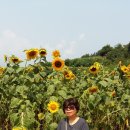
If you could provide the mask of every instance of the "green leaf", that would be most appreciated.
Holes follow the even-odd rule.
[[[88,101],[92,102],[95,101],[95,96],[91,95],[90,94]]]
[[[37,102],[41,103],[42,101],[43,95],[39,93],[39,94],[36,95],[37,101]]]
[[[9,81],[9,75],[5,75],[3,78],[3,82],[6,83]]]
[[[105,87],[108,85],[108,82],[104,81],[101,81],[98,83]]]
[[[46,72],[40,72],[39,74],[44,78],[46,76]]]
[[[18,113],[13,113],[9,116],[11,121],[11,122],[13,126],[16,126],[19,122],[20,118]]]
[[[65,91],[64,90],[60,90],[59,89],[58,94],[65,99],[67,98],[67,95]]]
[[[25,77],[26,80],[27,78],[30,82],[34,82],[34,76],[35,75],[31,74],[30,75]]]
[[[46,111],[45,118],[46,122],[47,120],[48,126],[52,120],[52,114],[47,112]]]
[[[10,106],[11,108],[15,108],[20,105],[23,101],[17,98],[13,97],[11,100],[11,105]]]
[[[58,98],[54,96],[51,96],[49,99],[49,101],[58,101]]]
[[[15,71],[18,73],[22,72],[23,70],[22,66],[21,68],[19,68]]]
[[[35,121],[35,114],[32,110],[28,109],[23,115],[23,122],[26,127],[31,127]]]
[[[39,74],[35,74],[37,75],[34,75],[34,79],[36,83],[37,81],[37,83],[41,80],[41,76]]]
[[[50,128],[51,130],[55,130],[57,128],[58,124],[55,122],[54,122],[50,124]]]
[[[47,95],[52,95],[53,94],[55,90],[55,86],[53,85],[51,85],[47,87]]]
[[[9,67],[10,68],[7,68],[6,72],[10,73],[10,74],[14,72],[14,69]]]
[[[17,86],[16,92],[20,92],[18,93],[22,94],[28,90],[27,86]]]

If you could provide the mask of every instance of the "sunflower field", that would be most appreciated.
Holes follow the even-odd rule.
[[[9,57],[5,55],[4,59],[6,63],[6,67],[0,67],[0,130],[56,130],[59,121],[65,116],[62,110],[62,104],[65,99],[72,97],[76,97],[80,104],[80,110],[78,114],[85,119],[89,126],[90,130],[130,130],[130,68],[130,64],[124,65],[121,61],[112,70],[95,61],[91,66],[87,67],[70,67],[65,65],[65,61],[61,58],[60,51],[55,49],[52,53],[53,59],[50,67],[47,63],[46,57],[47,53],[46,49],[42,48],[40,49],[33,49],[25,50],[26,60],[24,61],[17,57],[13,55]],[[25,63],[24,67],[20,65],[23,61]],[[30,61],[34,62],[29,64]]]

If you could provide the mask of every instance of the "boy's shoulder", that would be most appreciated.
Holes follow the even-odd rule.
[[[61,124],[66,122],[68,120],[65,118],[61,119],[60,122]]]
[[[79,121],[81,124],[82,124],[86,123],[85,124],[87,123],[85,119],[81,117],[80,116]]]

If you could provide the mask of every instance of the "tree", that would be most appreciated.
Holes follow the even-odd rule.
[[[104,45],[106,46],[102,47],[102,49],[97,52],[97,55],[102,56],[106,56],[108,52],[112,51],[114,49],[109,45]]]
[[[85,58],[91,56],[88,54],[84,54],[86,55],[81,56],[81,58]]]

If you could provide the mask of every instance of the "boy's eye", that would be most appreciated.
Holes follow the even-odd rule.
[[[64,109],[74,110],[75,108],[75,106],[73,105],[69,106],[68,106]]]

